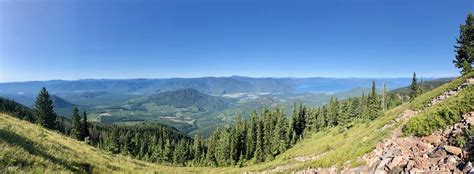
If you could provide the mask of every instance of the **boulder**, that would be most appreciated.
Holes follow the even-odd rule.
[[[454,146],[445,145],[444,148],[446,151],[452,154],[456,155],[460,155],[462,153],[462,149]]]

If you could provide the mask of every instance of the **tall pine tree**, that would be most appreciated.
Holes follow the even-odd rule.
[[[80,121],[79,111],[77,107],[75,105],[73,108],[71,119],[71,131],[70,136],[76,139],[81,140],[82,138],[82,130],[81,132],[82,127],[81,120]]]
[[[83,140],[91,135],[89,133],[89,127],[88,125],[87,114],[85,110],[83,113],[82,125],[81,134],[82,132],[81,136],[82,140]]]
[[[387,91],[386,84],[384,81],[383,86],[383,91],[382,89],[381,101],[382,109],[384,112],[387,108]]]
[[[456,39],[457,43],[454,47],[455,47],[456,56],[453,62],[455,65],[455,67],[460,68],[462,73],[466,74],[472,71],[472,65],[474,61],[474,15],[471,13],[469,13],[466,20],[464,24],[460,26],[460,36]]]
[[[367,106],[367,117],[372,120],[380,116],[381,114],[380,103],[376,92],[376,88],[375,81],[373,81],[372,84],[371,92],[368,97]]]
[[[53,102],[47,90],[43,87],[40,91],[39,95],[37,96],[34,108],[36,117],[36,123],[47,128],[52,129],[57,129],[57,123],[56,118],[57,116],[54,110]]]
[[[418,86],[417,81],[416,74],[415,72],[413,73],[412,82],[410,86],[410,91],[409,95],[411,101],[412,100],[417,97],[419,91],[418,90]]]

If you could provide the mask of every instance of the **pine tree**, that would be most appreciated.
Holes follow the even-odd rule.
[[[336,126],[337,124],[337,120],[339,116],[338,117],[339,107],[339,103],[336,97],[331,97],[330,101],[327,107],[327,122],[328,126]]]
[[[75,105],[73,108],[71,119],[71,137],[75,138],[75,139],[80,140],[82,139],[82,135],[81,137],[82,131],[81,132],[82,125],[80,120],[79,111],[78,109]]]
[[[412,100],[417,97],[418,93],[418,86],[417,81],[416,74],[415,72],[413,73],[412,82],[410,86],[410,91],[409,95],[411,101]]]
[[[181,166],[184,166],[186,159],[187,161],[186,152],[186,146],[185,141],[180,141],[177,146],[173,152],[173,164]]]
[[[278,108],[277,107],[275,113],[274,111],[274,115],[276,118],[276,123],[273,135],[271,138],[272,138],[271,146],[272,145],[271,152],[273,156],[277,155],[285,150],[286,150],[286,144],[287,140],[286,133],[286,120],[284,114],[282,110]]]
[[[53,102],[47,90],[43,87],[40,91],[40,92],[36,99],[34,110],[35,110],[36,118],[36,123],[37,123],[42,126],[51,129],[57,129],[57,123],[56,118],[57,116],[54,110]]]
[[[418,86],[417,96],[418,96],[424,93],[423,86],[423,79],[421,76],[420,81],[420,82]]]
[[[208,138],[207,146],[206,161],[207,165],[212,166],[217,166],[218,164],[216,158],[216,149],[218,138],[219,140],[218,131],[220,129],[217,129],[217,131],[213,133],[209,139]]]
[[[386,84],[384,81],[383,85],[383,89],[381,97],[381,101],[382,109],[384,112],[387,108],[387,91]]]
[[[456,67],[461,69],[462,74],[466,74],[472,71],[472,65],[474,62],[474,15],[471,13],[469,13],[465,22],[465,24],[460,26],[460,34],[458,38],[456,39],[457,43],[454,47],[455,47],[455,49],[456,55],[454,60],[453,61]]]
[[[367,106],[367,115],[370,120],[372,120],[380,116],[381,114],[380,104],[376,91],[375,81],[373,81],[372,84],[371,92],[368,97]]]
[[[199,165],[201,161],[200,162],[201,158],[200,157],[203,151],[202,150],[201,137],[199,133],[197,133],[194,138],[193,151],[194,151],[193,153],[194,163],[195,165]]]
[[[287,149],[291,147],[293,144],[292,142],[293,136],[297,136],[293,134],[294,130],[294,127],[293,120],[294,119],[290,118],[287,124],[286,134],[286,138],[287,142],[286,143],[286,147]]]
[[[256,143],[255,152],[254,156],[256,160],[256,162],[263,162],[264,160],[265,155],[264,153],[263,130],[263,126],[261,122],[260,121],[257,123],[256,138]]]
[[[87,139],[85,138],[90,137],[89,130],[88,122],[87,118],[87,114],[85,110],[83,113],[82,126],[82,130],[81,128],[82,133],[81,137],[84,138],[81,140]]]
[[[252,158],[254,154],[256,145],[257,126],[258,128],[257,122],[258,122],[257,118],[257,114],[255,110],[251,113],[251,114],[249,122],[248,121],[246,140],[246,159],[248,160]]]

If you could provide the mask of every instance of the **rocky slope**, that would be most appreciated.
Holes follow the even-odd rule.
[[[413,137],[415,136],[406,137],[402,136],[402,127],[401,125],[394,129],[391,136],[378,144],[374,150],[370,153],[365,155],[359,160],[364,161],[368,165],[352,168],[347,166],[340,170],[336,168],[314,169],[308,169],[296,172],[299,173],[390,173],[474,173],[472,161],[472,154],[474,150],[474,140],[472,136],[468,138],[468,142],[465,142],[463,148],[457,147],[456,137],[466,136],[467,132],[474,124],[474,111],[462,114],[464,119],[460,122],[449,126],[444,130],[438,130],[428,136],[422,137]],[[446,92],[435,98],[428,104],[428,108],[441,102],[448,98],[453,96],[467,86],[474,84],[474,80],[472,77],[455,89]],[[392,122],[389,126],[403,122],[423,111],[419,111],[405,110],[405,112]]]

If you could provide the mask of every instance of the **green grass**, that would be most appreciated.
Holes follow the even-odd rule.
[[[203,172],[207,174],[206,170],[212,173],[220,172],[224,169],[204,168],[197,168],[185,167],[181,168],[158,165],[137,160],[124,156],[111,154],[70,138],[58,133],[28,122],[20,120],[5,114],[0,114],[0,173],[6,173],[10,172],[17,173],[83,173],[87,172],[96,173],[187,173]]]

